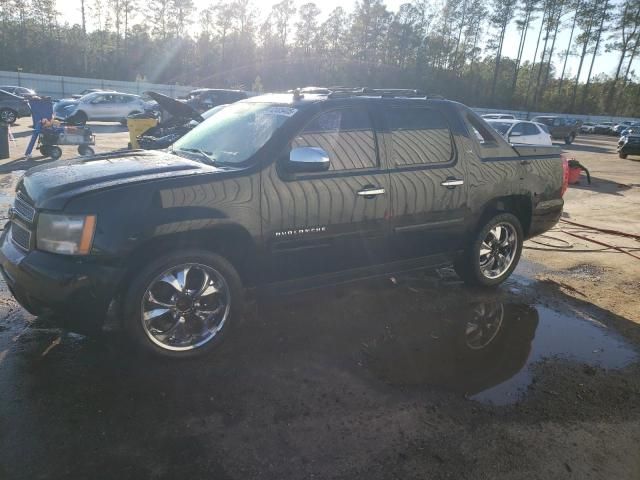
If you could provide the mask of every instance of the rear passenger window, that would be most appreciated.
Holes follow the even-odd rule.
[[[533,124],[529,123],[524,123],[526,124],[521,124],[523,125],[524,135],[536,135],[540,134],[540,131],[539,131],[537,126]]]
[[[322,148],[328,153],[330,161],[330,170],[348,170],[372,168],[377,166],[375,137],[370,118],[366,110],[357,108],[327,111],[314,118],[292,141],[292,148],[309,146]]]
[[[418,165],[450,162],[453,154],[450,131],[444,117],[436,110],[424,108],[393,108],[387,112],[387,122],[392,134],[393,153],[392,161],[395,166]]]

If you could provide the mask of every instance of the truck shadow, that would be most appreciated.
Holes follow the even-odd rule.
[[[363,442],[389,443],[398,435],[394,420],[401,409],[420,430],[422,412],[438,410],[438,415],[464,415],[473,410],[479,417],[460,419],[459,424],[500,421],[495,406],[526,402],[526,408],[510,410],[510,422],[536,423],[535,413],[563,409],[563,421],[627,421],[639,412],[633,392],[638,390],[637,354],[629,341],[640,342],[640,326],[612,313],[565,295],[554,283],[522,284],[516,279],[495,291],[472,290],[428,275],[369,281],[266,300],[256,299],[216,355],[179,362],[141,355],[123,347],[117,334],[106,341],[95,341],[49,328],[43,318],[24,328],[12,318],[0,332],[0,390],[5,398],[0,407],[4,435],[11,439],[11,447],[0,450],[0,461],[9,473],[21,471],[31,478],[46,474],[53,478],[78,477],[100,465],[110,465],[109,475],[134,471],[140,479],[156,468],[172,470],[173,455],[163,459],[154,454],[160,449],[196,454],[187,471],[196,477],[210,473],[211,465],[201,448],[243,453],[225,457],[225,462],[259,469],[262,459],[282,470],[291,460],[276,447],[265,450],[263,445],[295,444],[298,453],[315,462],[334,454],[358,451]],[[581,385],[581,408],[564,408],[577,385]],[[313,441],[303,442],[296,434],[313,431]],[[551,375],[539,377],[540,366],[555,369]],[[618,392],[611,400],[606,392]],[[386,419],[382,428],[376,418]]]

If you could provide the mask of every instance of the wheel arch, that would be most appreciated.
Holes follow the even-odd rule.
[[[153,237],[139,243],[124,259],[127,268],[122,283],[124,289],[141,267],[163,252],[185,249],[200,249],[219,254],[227,259],[237,270],[244,285],[253,285],[255,281],[255,261],[257,256],[256,245],[250,233],[243,226],[233,223],[226,223],[203,229],[171,233]]]
[[[519,219],[526,239],[530,229],[533,209],[533,204],[530,196],[519,194],[517,195],[508,195],[495,198],[488,202],[483,208],[473,231],[480,229],[491,217],[501,213],[511,213]]]

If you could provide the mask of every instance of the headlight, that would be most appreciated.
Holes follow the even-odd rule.
[[[41,213],[38,218],[37,231],[37,249],[55,253],[73,255],[87,255],[91,250],[96,224],[96,215],[70,215]]]

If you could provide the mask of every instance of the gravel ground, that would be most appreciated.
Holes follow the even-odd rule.
[[[448,270],[352,284],[274,299],[255,299],[222,348],[209,358],[172,364],[130,352],[116,332],[96,341],[60,331],[24,312],[0,284],[0,479],[139,478],[276,479],[323,478],[348,479],[561,479],[640,479],[640,365],[638,358],[640,339],[640,260],[573,236],[580,235],[636,252],[638,242],[563,223],[554,232],[527,244],[523,260],[512,279],[493,293],[464,288]],[[566,195],[565,220],[638,234],[640,222],[640,163],[615,157],[613,138],[582,137],[565,151],[591,169],[592,185],[573,186]],[[0,210],[8,208],[18,171],[47,160],[24,161],[15,155],[0,164]],[[121,127],[98,124],[97,152],[126,147],[127,135]],[[24,126],[14,129],[21,152],[28,134]]]

